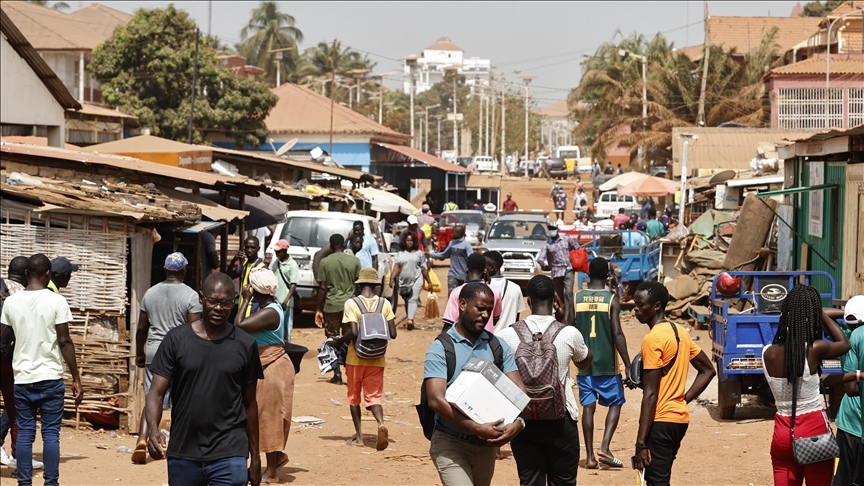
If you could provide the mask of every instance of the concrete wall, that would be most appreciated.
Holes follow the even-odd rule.
[[[64,110],[23,58],[15,51],[4,37],[0,36],[0,124],[35,125],[48,127],[48,144],[52,146],[63,147],[65,139],[65,121]]]

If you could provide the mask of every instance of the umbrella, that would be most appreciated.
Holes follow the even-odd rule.
[[[635,181],[650,177],[648,174],[637,172],[629,172],[613,177],[598,187],[600,191],[607,191],[616,190]]]
[[[670,180],[651,176],[638,180],[618,189],[618,195],[643,196],[649,196],[660,197],[675,193],[678,189],[678,184]]]
[[[260,192],[258,196],[245,196],[245,210],[250,214],[244,218],[245,229],[250,230],[257,229],[266,226],[284,223],[286,219],[287,208],[286,203]],[[214,202],[224,204],[224,200],[218,191],[206,189],[200,189],[200,196]],[[239,210],[239,199],[233,196],[230,200],[230,209]],[[176,190],[186,192],[189,189],[177,187]]]
[[[401,213],[407,215],[415,215],[419,213],[418,209],[405,199],[397,195],[375,188],[364,187],[355,189],[369,202],[371,210],[383,213]]]

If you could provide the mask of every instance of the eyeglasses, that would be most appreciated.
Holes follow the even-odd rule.
[[[225,309],[232,307],[234,303],[234,300],[220,300],[204,297],[204,299],[209,305],[214,306],[219,306]]]

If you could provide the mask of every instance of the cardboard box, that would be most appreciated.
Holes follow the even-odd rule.
[[[739,206],[739,201],[741,194],[741,187],[729,187],[723,184],[715,185],[715,209],[722,210],[736,210]]]
[[[457,379],[447,388],[445,399],[469,418],[480,424],[498,421],[503,418],[503,425],[512,423],[521,412],[530,403],[530,398],[501,371],[491,361],[472,358],[466,363]]]

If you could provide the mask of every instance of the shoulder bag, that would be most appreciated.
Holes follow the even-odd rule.
[[[790,428],[790,432],[792,440],[793,455],[798,465],[807,465],[834,459],[839,456],[839,447],[830,425],[825,417],[827,432],[822,434],[809,437],[804,437],[796,438],[794,432],[795,428],[798,384],[798,380],[794,379],[792,384],[793,388],[792,409],[792,414]],[[823,410],[822,414],[824,419],[825,415]]]

